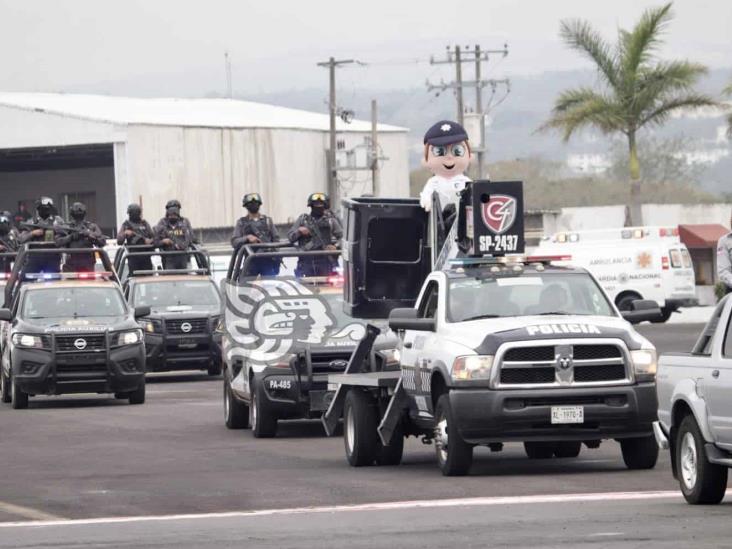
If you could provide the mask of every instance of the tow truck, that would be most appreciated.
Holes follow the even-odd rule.
[[[150,313],[148,307],[131,308],[124,301],[117,276],[104,250],[62,249],[50,248],[28,243],[19,251],[5,288],[5,306],[0,310],[2,358],[0,370],[0,394],[2,401],[17,409],[28,408],[29,396],[77,393],[114,393],[116,397],[128,399],[131,404],[142,404],[145,399],[145,354],[143,337],[135,319]],[[95,271],[63,273],[57,264],[43,272],[28,272],[40,264],[76,254],[96,254]]]
[[[380,330],[371,325],[342,373],[327,376],[336,393],[322,420],[327,433],[332,434],[343,416],[345,457],[352,466],[393,465],[401,462],[404,437],[415,436],[435,445],[437,461],[444,475],[466,475],[471,468],[474,446],[483,445],[500,452],[505,442],[523,442],[528,458],[577,457],[583,444],[594,449],[605,439],[618,439],[626,466],[631,469],[653,468],[659,455],[652,429],[657,404],[655,390],[656,351],[652,344],[634,330],[629,321],[652,320],[662,314],[656,303],[639,300],[621,314],[589,272],[580,268],[553,266],[551,257],[524,257],[523,253],[522,194],[521,182],[477,182],[468,185],[458,207],[458,218],[448,230],[436,207],[428,220],[416,200],[346,199],[346,299],[352,311],[374,317],[387,312],[391,329],[399,334],[399,371],[369,371],[362,361]]]
[[[217,329],[221,316],[221,301],[217,286],[211,276],[209,257],[206,251],[198,246],[186,251],[158,251],[144,245],[128,245],[120,248],[115,257],[115,269],[119,274],[123,292],[126,300],[132,307],[147,306],[151,312],[138,320],[145,336],[147,373],[180,370],[204,370],[211,376],[221,375],[221,333]],[[190,267],[181,269],[167,269],[161,267],[164,257],[187,257]],[[144,269],[135,268],[141,263],[146,264]]]
[[[295,277],[293,268],[296,261],[327,256],[335,263],[341,251],[304,251],[287,243],[241,245],[232,256],[222,290],[227,302],[226,311],[242,315],[228,314],[223,333],[224,389],[223,395],[225,424],[230,429],[250,428],[256,438],[275,437],[280,419],[319,419],[329,405],[334,392],[328,388],[327,374],[343,371],[365,329],[364,320],[352,318],[343,311],[343,276],[337,270],[326,276]],[[372,368],[387,369],[397,367],[392,356],[396,342],[393,334],[383,336],[378,343],[371,347],[368,361]],[[259,261],[281,263],[280,274],[264,277],[250,276],[250,266]],[[300,328],[297,317],[308,317]]]

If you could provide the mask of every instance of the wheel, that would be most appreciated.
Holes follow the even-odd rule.
[[[220,376],[222,372],[222,364],[217,361],[213,361],[208,364],[207,373],[208,375],[213,377]]]
[[[402,459],[404,443],[403,427],[401,421],[395,429],[392,436],[391,442],[387,447],[382,444],[377,431],[377,442],[376,465],[389,466],[399,465]]]
[[[249,410],[247,406],[239,401],[233,394],[228,380],[224,380],[223,396],[225,423],[226,427],[230,429],[245,429],[249,427]]]
[[[443,394],[438,399],[436,411],[435,441],[436,453],[439,466],[444,476],[462,476],[467,475],[472,464],[473,454],[473,446],[465,442],[459,433],[451,410],[448,394]]]
[[[581,448],[581,441],[563,441],[556,444],[553,452],[555,457],[560,458],[575,458],[579,456]]]
[[[145,396],[146,392],[145,385],[145,381],[144,376],[141,382],[137,389],[129,393],[128,392],[128,396],[129,404],[133,405],[137,405],[145,403]]]
[[[650,469],[654,467],[657,461],[659,453],[659,449],[654,436],[650,435],[645,437],[621,439],[620,442],[623,459],[627,468],[633,470],[646,469]]]
[[[717,504],[723,499],[726,490],[728,473],[727,467],[709,463],[705,449],[705,442],[693,416],[687,415],[681,423],[675,445],[675,456],[681,491],[687,502],[691,504]]]
[[[651,321],[653,323],[663,323],[667,322],[675,311],[667,307],[662,307],[664,308],[661,308],[662,315],[661,317]]]
[[[4,403],[10,403],[12,399],[11,398],[11,388],[9,380],[3,370],[0,373],[0,400]]]
[[[252,382],[251,387],[251,402],[249,408],[249,420],[253,433],[256,438],[271,438],[276,435],[277,427],[277,417],[273,415],[266,405],[266,401],[263,394],[264,390],[261,384]]]
[[[553,457],[556,446],[556,443],[546,442],[524,442],[524,448],[527,455],[530,459],[547,459]]]
[[[17,384],[15,380],[11,378],[11,391],[12,409],[27,409],[29,400],[29,395],[18,388]]]
[[[344,405],[343,435],[346,457],[350,465],[356,467],[374,465],[380,444],[377,432],[378,420],[378,410],[375,403],[369,394],[357,389],[352,389],[347,393]]]

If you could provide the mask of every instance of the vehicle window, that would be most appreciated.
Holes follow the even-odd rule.
[[[693,266],[691,257],[687,249],[682,249],[681,252],[682,259],[682,263],[684,268],[692,268],[692,265]]]
[[[569,315],[585,315],[616,316],[608,300],[591,277],[584,273],[547,274],[492,278],[493,277],[456,279],[450,282],[448,297],[448,317],[451,322],[460,322],[468,319],[558,314]]]
[[[419,317],[424,318],[433,318],[435,317],[438,304],[438,283],[432,280],[426,290],[420,305],[418,313]]]
[[[726,302],[730,298],[726,298],[720,301],[697,341],[692,349],[692,354],[710,356],[712,350],[717,327]]]
[[[136,284],[134,291],[134,301],[135,305],[149,306],[156,309],[183,306],[202,306],[216,308],[220,306],[219,294],[215,287],[214,282],[207,280],[172,281],[141,283]]]
[[[55,288],[31,290],[26,293],[22,309],[22,317],[28,319],[51,318],[111,317],[124,315],[126,309],[120,292],[113,288]]]
[[[681,252],[677,249],[670,249],[669,252],[672,268],[682,268],[682,257]]]

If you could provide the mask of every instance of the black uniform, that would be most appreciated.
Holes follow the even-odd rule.
[[[102,248],[106,244],[99,226],[90,221],[84,220],[74,220],[68,225],[69,231],[62,231],[56,235],[55,240],[56,244],[59,248],[84,249],[97,247]],[[68,254],[64,263],[63,272],[76,272],[93,271],[96,260],[94,253],[87,254]]]
[[[127,245],[138,246],[147,244],[147,241],[154,241],[154,235],[153,230],[150,225],[146,220],[142,219],[138,222],[127,219],[122,224],[117,235],[117,241],[118,245]],[[128,260],[128,267],[131,273],[138,270],[152,270],[153,268],[150,257],[130,257]],[[148,248],[137,248],[131,251],[132,253],[137,252],[153,251],[153,245]],[[134,234],[130,236],[125,235],[126,230],[131,230]]]
[[[271,218],[265,215],[261,214],[255,217],[250,214],[239,219],[235,227],[231,240],[231,244],[235,251],[241,246],[249,242],[247,237],[251,235],[255,237],[262,243],[271,243],[279,241],[279,236],[275,226]],[[261,259],[259,260],[252,260],[247,271],[246,276],[275,276],[279,274],[280,266],[280,259]]]
[[[46,217],[42,217],[39,215],[34,216],[28,223],[33,226],[21,226],[22,230],[19,237],[19,242],[21,245],[30,242],[42,242],[47,243],[49,248],[55,246],[56,226],[64,224],[64,220],[59,216],[51,214]],[[55,273],[59,272],[61,257],[59,254],[44,254],[28,258],[25,268],[26,272],[31,273],[38,272]],[[31,232],[37,228],[41,228],[45,230],[42,236],[34,236]]]
[[[340,242],[343,235],[342,226],[335,215],[324,214],[318,217],[305,213],[299,216],[288,232],[288,240],[305,251],[325,250],[330,245],[340,248]],[[336,258],[329,256],[318,256],[320,257],[299,258],[296,270],[296,276],[327,276],[333,272],[337,264]],[[299,231],[299,227],[305,227],[310,231],[310,235],[304,237]]]
[[[180,217],[175,220],[167,217],[162,217],[154,229],[154,245],[164,251],[184,251],[189,250],[193,242],[193,233],[192,226],[186,217]],[[162,261],[164,269],[188,269],[189,260],[189,256],[185,255],[162,255]],[[173,241],[173,246],[164,246],[161,241],[167,238]]]
[[[0,253],[16,252],[19,247],[19,235],[14,227],[10,227],[8,231],[5,233],[0,225]],[[10,272],[12,268],[13,260],[11,257],[0,257],[0,271],[5,272]]]

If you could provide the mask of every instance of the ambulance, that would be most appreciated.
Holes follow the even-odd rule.
[[[687,247],[680,241],[678,227],[627,227],[623,228],[562,232],[544,238],[533,254],[540,256],[560,256],[566,264],[585,268],[592,273],[620,310],[628,310],[634,300],[640,299],[656,301],[664,314],[657,322],[664,322],[681,307],[696,304],[695,281],[692,261]]]

